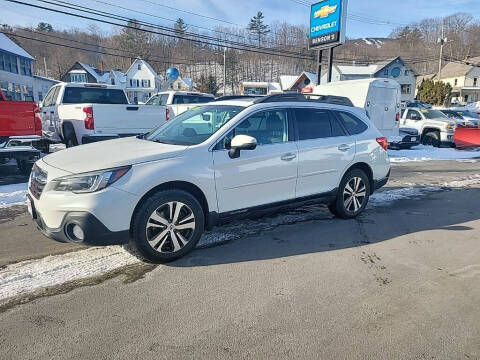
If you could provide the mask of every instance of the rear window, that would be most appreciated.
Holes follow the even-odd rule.
[[[338,111],[340,112],[336,112],[338,116],[344,127],[348,132],[351,135],[359,134],[365,131],[368,127],[365,123],[353,115],[349,113]]]
[[[214,99],[211,97],[204,96],[186,95],[175,95],[173,98],[173,104],[189,104],[202,103],[206,103],[211,101]]]
[[[102,104],[128,104],[127,99],[123,91],[119,89],[97,88],[69,87],[66,87],[63,99],[63,104],[89,103]]]

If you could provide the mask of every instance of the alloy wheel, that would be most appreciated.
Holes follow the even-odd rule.
[[[366,197],[366,187],[364,182],[361,177],[352,177],[346,184],[343,193],[343,200],[346,211],[353,214],[359,211],[362,207],[365,201]]]
[[[172,253],[177,252],[183,248],[191,239],[195,230],[195,217],[193,211],[184,203],[176,201],[172,201],[164,204],[157,208],[149,217],[146,227],[146,233],[147,241],[154,250],[161,253]]]

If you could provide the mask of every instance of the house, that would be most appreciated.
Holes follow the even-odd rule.
[[[317,85],[317,74],[303,71],[297,78],[289,88],[285,90],[295,90],[303,92],[312,92],[313,88],[313,87]]]
[[[153,68],[145,61],[140,58],[136,58],[128,69],[125,74],[125,85],[124,89],[131,103],[145,103],[154,93],[159,91],[162,87],[163,82],[163,78],[157,74]],[[119,84],[115,85],[122,85],[121,80]],[[110,78],[111,81],[114,78]]]
[[[266,95],[277,94],[282,92],[281,88],[280,83],[272,82],[273,83],[265,82],[242,82],[240,88],[240,95]]]
[[[33,64],[35,60],[30,54],[14,42],[4,34],[0,33],[0,88],[7,98],[19,101],[41,101],[48,90],[57,81],[33,75]]]
[[[107,83],[108,79],[108,72],[106,73],[88,64],[77,61],[61,78],[61,81],[66,82],[89,83]]]
[[[191,78],[186,78],[178,77],[177,79],[169,82],[167,82],[163,85],[165,86],[164,90],[185,91],[190,91],[194,90],[194,87],[193,82]]]
[[[416,78],[419,74],[407,65],[405,63],[400,57],[396,57],[372,64],[366,65],[344,65],[334,64],[332,70],[332,82],[339,81],[362,79],[369,78],[387,78],[396,80],[401,85],[401,102],[411,101],[415,98]],[[322,74],[321,83],[327,83],[327,74]]]
[[[480,57],[469,58],[465,63],[453,62],[449,62],[442,68],[441,73],[436,75],[434,79],[449,83],[452,87],[451,103],[464,104],[480,101]]]
[[[299,77],[296,75],[282,75],[279,77],[280,81],[280,86],[282,91],[285,91],[290,89],[293,85],[297,79]]]

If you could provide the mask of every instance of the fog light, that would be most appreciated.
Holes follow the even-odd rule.
[[[77,240],[82,241],[84,240],[84,232],[82,228],[78,225],[74,225],[72,231],[72,232],[74,236]]]

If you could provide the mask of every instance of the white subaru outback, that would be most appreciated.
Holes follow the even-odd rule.
[[[49,155],[35,163],[29,182],[28,207],[39,229],[47,236],[57,241],[101,245],[132,243],[142,255],[153,261],[164,262],[179,258],[193,249],[204,231],[217,224],[266,209],[310,202],[323,202],[339,218],[353,218],[363,211],[371,194],[387,182],[390,171],[386,140],[370,122],[362,109],[353,107],[347,98],[328,97],[312,100],[296,94],[281,94],[258,98],[224,99],[191,109],[145,135],[113,140],[80,146]]]

